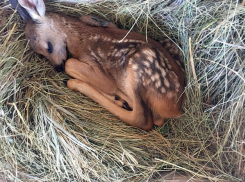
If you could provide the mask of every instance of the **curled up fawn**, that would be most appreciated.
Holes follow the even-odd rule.
[[[178,56],[174,59],[173,55],[178,53],[178,49],[172,47],[169,40],[165,40],[163,45],[151,39],[146,42],[144,36],[133,32],[131,32],[125,37],[128,32],[126,30],[120,29],[110,22],[101,20],[92,16],[84,16],[79,19],[53,13],[45,14],[45,6],[43,0],[17,0],[22,8],[27,12],[30,18],[27,22],[25,32],[26,36],[35,52],[43,55],[49,59],[57,71],[64,71],[73,78],[68,80],[67,85],[70,89],[78,91],[88,96],[126,123],[147,130],[152,129],[153,125],[162,126],[165,118],[177,117],[181,115],[181,111],[184,95],[184,79],[185,73],[181,62]],[[73,57],[67,60],[67,53],[69,52]]]

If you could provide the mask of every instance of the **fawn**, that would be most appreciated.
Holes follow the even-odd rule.
[[[67,81],[67,85],[69,89],[78,91],[88,96],[123,121],[133,126],[148,130],[152,129],[153,125],[162,126],[165,118],[177,117],[181,115],[181,110],[184,98],[184,80],[185,74],[182,63],[178,58],[174,59],[170,54],[178,53],[178,49],[172,47],[169,40],[165,40],[164,47],[159,43],[151,39],[146,42],[144,36],[134,32],[129,33],[125,30],[119,28],[111,22],[101,20],[92,16],[84,16],[79,19],[53,13],[49,13],[45,16],[45,6],[43,0],[18,0],[19,4],[26,10],[31,18],[28,20],[25,31],[26,37],[34,51],[45,56],[50,61],[57,71],[61,71],[65,69],[65,72],[73,78]],[[73,57],[67,60],[67,53],[69,52]],[[169,49],[168,52],[165,48]]]

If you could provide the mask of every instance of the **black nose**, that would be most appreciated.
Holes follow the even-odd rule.
[[[63,59],[62,64],[58,65],[55,66],[55,70],[58,72],[61,72],[65,70],[65,59],[64,61]]]
[[[63,64],[61,65],[55,66],[55,70],[58,72],[60,72],[64,71],[64,65]]]

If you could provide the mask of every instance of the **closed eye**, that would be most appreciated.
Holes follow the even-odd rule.
[[[48,48],[47,49],[48,53],[52,53],[53,51],[53,47],[51,43],[52,42],[48,42]]]

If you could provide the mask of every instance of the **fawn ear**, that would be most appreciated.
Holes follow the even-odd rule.
[[[39,20],[43,17],[45,16],[45,5],[43,1],[44,0],[18,0],[19,4],[26,10],[34,21]]]
[[[19,5],[18,0],[9,0],[9,1],[14,9],[16,9],[21,16],[26,22],[30,17],[29,13],[22,7]]]

